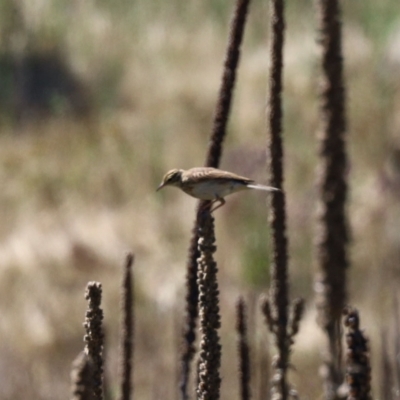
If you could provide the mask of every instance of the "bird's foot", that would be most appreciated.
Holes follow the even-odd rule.
[[[216,210],[224,205],[225,205],[226,202],[224,198],[217,197],[216,199],[212,201],[211,205],[213,205],[217,203],[218,202],[219,204],[214,207],[213,206],[210,210],[210,213],[212,213],[216,211]]]

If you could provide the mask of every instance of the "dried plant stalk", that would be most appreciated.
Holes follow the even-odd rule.
[[[203,216],[204,223],[199,228],[199,250],[200,256],[198,260],[198,277],[199,299],[199,319],[201,336],[200,341],[199,366],[197,394],[199,400],[218,400],[220,395],[220,386],[221,380],[219,371],[221,362],[221,348],[218,330],[220,326],[219,301],[219,294],[217,278],[217,265],[213,258],[213,254],[216,250],[214,232],[214,220],[209,211],[205,210]]]
[[[183,329],[183,345],[180,362],[181,366],[181,374],[179,387],[180,389],[180,396],[182,400],[189,400],[189,395],[188,391],[191,363],[195,353],[196,330],[198,311],[198,297],[197,274],[197,260],[199,256],[198,245],[198,229],[200,222],[200,206],[197,211],[197,215],[194,228],[193,227],[192,236],[190,244],[187,264],[185,308],[185,317]]]
[[[262,307],[269,328],[273,336],[278,352],[274,359],[271,394],[273,400],[286,399],[292,394],[287,379],[287,372],[289,365],[290,347],[298,327],[297,316],[291,326],[289,326],[289,293],[288,270],[288,243],[286,233],[286,223],[285,194],[283,190],[279,192],[273,192],[271,200],[271,212],[270,216],[272,233],[273,257],[271,268],[271,286],[268,298],[264,300]],[[282,131],[282,104],[281,100],[282,90],[283,53],[285,23],[284,18],[284,0],[271,0],[271,28],[272,34],[271,59],[267,116],[269,136],[269,142],[268,151],[269,155],[270,185],[282,189],[283,185],[283,154]],[[301,313],[296,313],[300,319]]]
[[[224,64],[224,68],[218,100],[215,113],[212,133],[205,166],[217,168],[219,165],[222,153],[222,147],[223,141],[226,135],[226,128],[231,107],[234,87],[236,79],[236,73],[240,58],[240,47],[243,39],[244,31],[250,0],[238,0],[236,6],[231,24],[228,47]]]
[[[84,326],[86,330],[86,334],[84,338],[85,344],[85,353],[92,364],[92,379],[94,400],[103,400],[103,348],[104,338],[102,325],[103,317],[103,312],[100,307],[102,294],[102,285],[97,282],[88,282],[86,290],[85,297],[88,301],[88,308],[86,315]]]
[[[348,393],[347,400],[371,400],[371,371],[368,345],[368,341],[360,327],[359,315],[357,310],[347,307],[344,311],[345,318],[344,320],[344,324],[347,329],[346,336],[347,351],[346,354],[346,381],[348,389]]]
[[[134,333],[134,310],[133,283],[132,268],[134,261],[134,255],[130,253],[126,256],[121,291],[122,291],[121,302],[121,312],[122,316],[121,323],[121,332],[120,367],[119,375],[120,377],[120,400],[129,400],[132,396],[132,381],[133,359]]]
[[[219,95],[216,108],[213,127],[205,165],[211,167],[217,168],[219,166],[222,153],[222,146],[226,133],[226,128],[231,105],[236,77],[236,71],[239,63],[240,55],[240,47],[242,42],[248,9],[250,0],[237,0],[231,26],[228,45]],[[182,400],[186,400],[189,398],[188,391],[188,387],[190,372],[190,366],[195,352],[196,328],[196,324],[198,311],[197,260],[199,256],[197,244],[199,239],[198,234],[200,223],[202,217],[201,210],[204,206],[203,202],[200,202],[196,212],[196,219],[192,233],[192,238],[189,245],[186,281],[186,299],[185,318],[183,334],[183,347],[181,355],[181,374],[180,391]]]
[[[71,375],[71,400],[94,400],[93,389],[93,384],[92,376],[93,370],[92,365],[87,355],[83,352],[81,352],[74,361],[72,366]]]
[[[238,344],[239,366],[240,389],[241,399],[244,400],[249,400],[251,396],[250,385],[251,376],[250,371],[250,352],[247,335],[247,330],[246,307],[245,303],[243,298],[241,297],[237,304],[237,319],[236,328],[238,336]]]
[[[338,398],[337,391],[343,380],[343,374],[341,366],[340,323],[341,315],[347,298],[346,287],[346,271],[348,267],[348,258],[347,254],[348,236],[347,222],[345,210],[347,195],[347,187],[346,176],[347,170],[346,137],[345,96],[343,70],[341,27],[341,18],[339,0],[319,0],[320,40],[322,51],[321,119],[322,121],[320,151],[319,182],[321,199],[319,209],[319,223],[317,239],[318,252],[317,254],[320,273],[317,279],[317,303],[319,311],[319,324],[326,333],[328,340],[328,350],[325,361],[324,375],[325,391],[325,397],[330,400]]]

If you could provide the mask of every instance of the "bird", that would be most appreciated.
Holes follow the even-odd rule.
[[[166,186],[172,186],[180,189],[187,194],[198,199],[211,201],[210,212],[213,212],[224,205],[226,196],[240,191],[250,189],[261,190],[270,192],[281,191],[280,189],[274,187],[261,185],[257,183],[253,180],[233,173],[215,168],[207,167],[197,167],[186,170],[180,169],[172,169],[166,173],[156,191],[158,191]]]

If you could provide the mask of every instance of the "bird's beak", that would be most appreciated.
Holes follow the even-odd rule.
[[[164,183],[163,182],[157,187],[156,191],[158,191],[164,187]]]

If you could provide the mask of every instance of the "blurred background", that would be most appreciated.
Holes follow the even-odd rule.
[[[162,1],[0,0],[0,316],[0,399],[65,399],[69,394],[69,372],[72,361],[83,347],[84,289],[89,279],[103,283],[109,381],[112,394],[116,389],[120,282],[124,255],[130,249],[136,254],[136,309],[135,392],[139,399],[176,398],[178,343],[183,310],[185,266],[196,201],[174,189],[154,193],[166,170],[203,165],[220,81],[233,3],[224,0]],[[343,34],[347,101],[350,198],[347,209],[352,233],[349,299],[360,310],[362,324],[372,341],[372,361],[379,365],[380,330],[390,326],[394,295],[400,279],[400,14],[398,0],[343,1]],[[307,299],[306,311],[294,349],[292,378],[302,398],[316,398],[322,394],[322,383],[316,378],[320,362],[321,334],[317,325],[313,293],[315,212],[318,196],[315,184],[318,146],[318,91],[319,55],[315,4],[310,1],[287,1],[284,106],[285,169],[292,295]],[[266,329],[259,315],[258,296],[268,288],[269,243],[268,212],[265,194],[248,192],[230,197],[226,206],[216,213],[219,276],[221,291],[223,362],[222,398],[237,397],[234,320],[235,304],[240,293],[248,300],[253,353],[257,355],[269,346]],[[221,168],[267,183],[265,148],[267,140],[265,111],[269,60],[268,1],[253,0],[247,25],[233,106]]]

